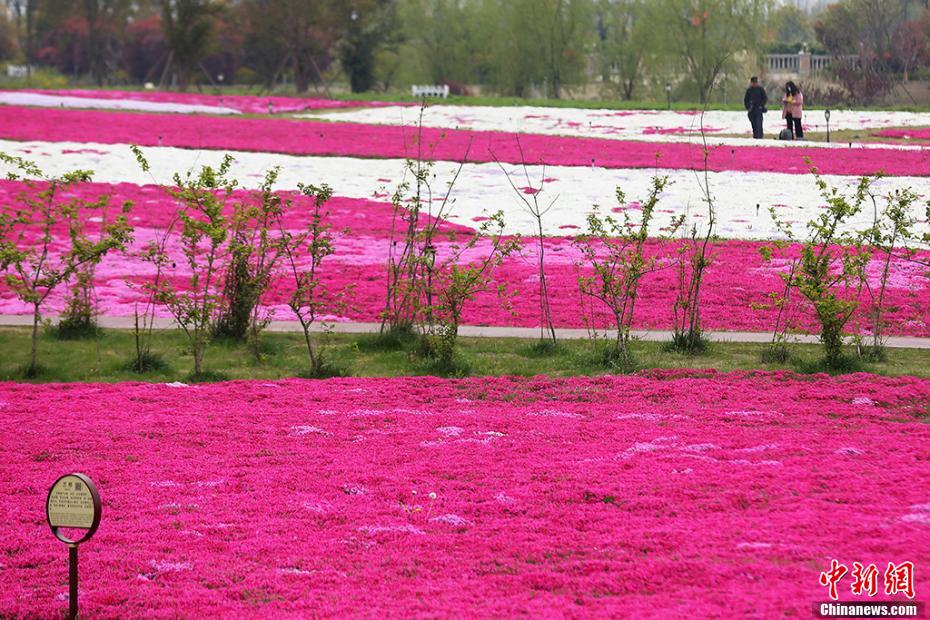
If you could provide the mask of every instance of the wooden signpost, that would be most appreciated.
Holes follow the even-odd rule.
[[[77,619],[78,609],[78,545],[90,539],[98,528],[101,516],[101,500],[94,483],[85,475],[78,473],[71,473],[60,477],[52,486],[47,497],[46,512],[48,523],[54,535],[69,547],[69,620]],[[82,529],[87,531],[78,539],[69,539],[60,528]]]

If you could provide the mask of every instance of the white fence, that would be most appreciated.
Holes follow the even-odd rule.
[[[829,69],[831,63],[840,60],[844,61],[857,58],[856,56],[823,55],[817,55],[802,52],[795,54],[767,54],[766,59],[766,67],[768,73],[805,77]]]
[[[449,85],[413,85],[411,88],[412,95],[415,97],[428,97],[447,98],[450,93],[450,89]]]
[[[16,65],[10,64],[6,66],[6,71],[7,77],[12,78],[23,78],[29,76],[31,67],[24,65]]]

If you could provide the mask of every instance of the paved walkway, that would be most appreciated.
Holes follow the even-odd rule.
[[[538,328],[463,325],[459,330],[459,335],[465,337],[484,337],[533,339],[538,337],[540,332]],[[718,331],[705,333],[709,340],[716,342],[765,343],[771,341],[771,332],[740,332]],[[930,349],[930,338],[893,336],[886,339],[886,346],[894,348]],[[377,333],[380,329],[380,323],[340,323],[330,324],[332,333]],[[662,330],[633,330],[633,336],[641,340],[662,342],[670,340],[673,332]],[[99,317],[98,322],[101,327],[115,329],[131,329],[133,325],[133,317]],[[24,315],[0,315],[0,326],[31,326],[31,316]],[[295,321],[272,321],[266,330],[273,332],[301,332],[300,324]],[[589,338],[589,330],[562,328],[556,330],[558,338],[568,340]],[[175,327],[174,319],[160,318],[155,321],[155,329],[170,329]],[[794,336],[794,341],[801,343],[819,343],[819,337],[815,335],[803,335],[799,334]],[[311,331],[318,332],[324,331],[321,325],[315,325]],[[57,317],[48,317],[54,322]]]

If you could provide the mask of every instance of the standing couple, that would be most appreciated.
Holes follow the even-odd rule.
[[[767,111],[767,103],[768,99],[765,89],[760,86],[757,77],[753,76],[750,81],[750,85],[744,96],[744,103],[753,131],[753,138],[760,139],[764,137],[763,130],[763,116]],[[782,116],[786,121],[788,131],[791,139],[803,139],[804,135],[801,122],[803,109],[803,96],[800,90],[793,81],[788,81],[785,88],[786,93],[782,100],[783,107]]]

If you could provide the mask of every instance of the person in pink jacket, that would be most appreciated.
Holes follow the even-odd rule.
[[[786,121],[787,127],[791,133],[793,139],[803,139],[804,135],[802,125],[803,99],[803,95],[798,87],[792,80],[786,83],[786,93],[782,100],[783,104],[783,117]]]

